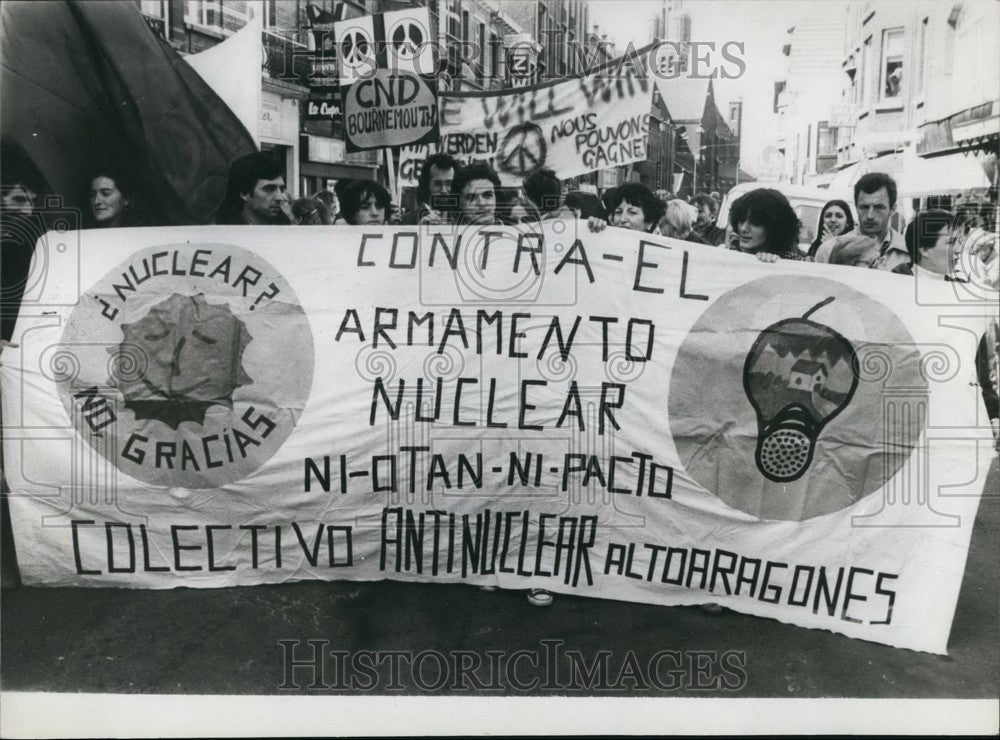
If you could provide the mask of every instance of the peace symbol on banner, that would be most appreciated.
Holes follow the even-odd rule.
[[[390,31],[390,46],[396,57],[400,60],[410,62],[416,59],[427,36],[425,29],[418,21],[410,18],[405,18],[398,23],[395,28]]]
[[[523,176],[544,165],[546,156],[546,145],[544,135],[540,127],[530,122],[525,122],[510,129],[504,138],[497,156],[496,162],[500,170],[519,176]]]
[[[372,45],[372,40],[363,28],[356,27],[346,30],[340,40],[340,55],[341,63],[348,75],[356,74],[359,69],[370,64]]]

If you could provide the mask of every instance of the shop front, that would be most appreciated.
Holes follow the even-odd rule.
[[[299,180],[299,101],[307,95],[307,89],[270,78],[263,78],[259,126],[260,147],[262,151],[269,152],[283,164],[285,173],[285,181],[291,187]]]
[[[340,139],[304,133],[301,137],[301,150],[304,156],[300,164],[300,194],[305,195],[312,195],[324,189],[332,189],[335,181],[347,179],[379,180],[379,172],[381,164],[381,153],[377,151],[349,153],[345,149],[345,142]]]

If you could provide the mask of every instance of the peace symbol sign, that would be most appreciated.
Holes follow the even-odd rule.
[[[367,60],[370,43],[369,39],[362,29],[354,28],[347,31],[342,38],[340,51],[343,64],[347,67],[354,68],[361,66]]]
[[[398,58],[409,61],[417,57],[421,46],[424,41],[424,31],[421,25],[408,19],[400,23],[393,31],[391,35],[391,42],[394,52]]]
[[[525,122],[514,127],[507,133],[501,145],[497,160],[498,165],[501,170],[521,177],[544,165],[546,154],[546,145],[543,133],[540,127],[530,122]]]

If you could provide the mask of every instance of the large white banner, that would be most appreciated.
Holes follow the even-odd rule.
[[[599,170],[646,160],[653,84],[648,78],[605,71],[593,75],[500,92],[440,93],[441,145],[438,149],[464,162],[488,161],[506,185],[518,185],[526,174],[539,167],[551,167],[561,180]]]
[[[972,362],[986,317],[996,312],[996,297],[975,287],[826,265],[760,262],[744,255],[612,228],[595,237],[578,221],[526,229],[207,227],[90,231],[61,237],[74,248],[44,253],[44,284],[24,305],[12,347],[2,354],[4,448],[17,553],[25,584],[50,586],[215,587],[312,579],[401,580],[495,585],[669,605],[717,602],[734,610],[901,647],[944,653],[992,444]]]

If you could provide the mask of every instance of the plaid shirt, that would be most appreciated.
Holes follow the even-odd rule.
[[[869,268],[891,271],[900,265],[910,263],[910,257],[903,235],[889,227],[885,238],[881,242],[878,255],[868,262]]]

